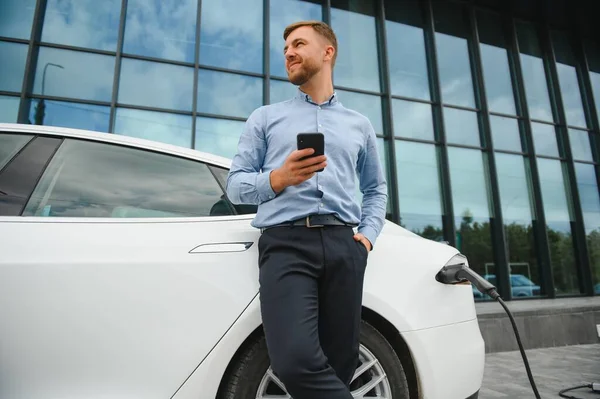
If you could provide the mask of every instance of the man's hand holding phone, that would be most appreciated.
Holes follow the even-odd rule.
[[[272,171],[270,175],[270,183],[275,193],[279,193],[289,186],[297,185],[311,178],[320,170],[326,167],[326,155],[310,157],[315,151],[312,147],[300,150],[295,150],[287,157],[283,165],[279,168]]]

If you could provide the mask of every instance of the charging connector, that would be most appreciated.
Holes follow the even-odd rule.
[[[541,399],[539,392],[533,378],[527,357],[526,356],[514,318],[506,305],[498,293],[496,287],[479,275],[464,263],[451,263],[444,266],[436,275],[436,280],[441,283],[446,284],[459,284],[469,281],[481,292],[488,295],[499,302],[506,312],[511,322],[523,360],[529,380],[535,395],[536,399]]]

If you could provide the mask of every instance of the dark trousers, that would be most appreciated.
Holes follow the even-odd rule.
[[[288,392],[294,399],[352,399],[349,386],[358,363],[359,339],[363,282],[368,252],[363,244],[354,240],[352,227],[343,226],[328,226],[321,228],[293,227],[278,227],[265,230],[259,240],[259,275],[261,310],[268,351],[273,371],[285,385]]]

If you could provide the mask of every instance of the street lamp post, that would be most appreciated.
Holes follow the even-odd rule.
[[[43,125],[43,121],[45,116],[45,101],[42,97],[39,101],[36,107],[34,121],[36,125]],[[44,97],[45,91],[45,81],[46,73],[48,66],[54,66],[64,70],[64,67],[60,65],[48,62],[47,62],[44,67],[42,79],[42,89],[41,93]]]

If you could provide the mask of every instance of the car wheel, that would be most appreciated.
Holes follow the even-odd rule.
[[[361,341],[359,358],[360,362],[350,387],[354,398],[359,398],[409,399],[409,394],[407,380],[400,360],[387,340],[373,327],[362,320],[360,333]],[[265,338],[261,336],[248,346],[246,350],[238,357],[221,389],[220,399],[236,399],[263,398],[278,399],[290,398],[282,383],[273,373],[270,367]]]

